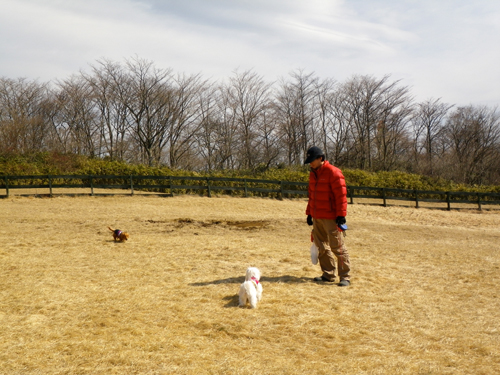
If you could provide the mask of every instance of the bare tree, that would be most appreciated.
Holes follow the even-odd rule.
[[[130,129],[130,118],[128,109],[125,103],[120,100],[120,88],[126,86],[127,82],[125,72],[121,65],[107,60],[97,61],[97,65],[92,66],[92,75],[82,74],[82,75],[89,85],[91,89],[91,98],[95,105],[98,112],[98,125],[100,133],[101,141],[108,157],[112,160],[125,160],[128,149],[128,136]]]
[[[201,159],[202,165],[198,165],[198,169],[202,169],[207,171],[211,171],[216,168],[217,149],[218,145],[217,138],[217,116],[216,112],[217,102],[217,89],[212,85],[207,85],[206,89],[201,91],[198,98],[200,113],[200,125],[199,130],[196,136],[196,148]]]
[[[258,129],[258,136],[260,148],[259,160],[262,166],[267,169],[273,164],[277,164],[280,156],[280,145],[281,139],[276,124],[276,117],[275,106],[273,102],[269,101],[263,108],[261,119]]]
[[[325,157],[329,160],[329,151],[331,147],[336,128],[335,127],[335,119],[334,114],[333,103],[335,81],[331,80],[317,81],[316,84],[317,110],[318,114],[317,127],[319,128],[318,141],[314,143],[321,147],[325,153]]]
[[[90,85],[80,76],[74,76],[58,83],[58,96],[57,94],[58,115],[54,124],[58,136],[63,145],[64,151],[92,157],[97,157],[101,156],[102,143],[100,138],[97,112],[95,104],[92,100],[91,89]]]
[[[439,99],[429,99],[417,105],[412,121],[414,142],[413,140],[413,159],[416,166],[416,171],[433,176],[435,171],[434,160],[442,156],[445,150],[441,146],[440,137],[442,139],[445,120],[449,110],[454,106],[445,103],[441,103]],[[424,155],[425,165],[420,167],[419,158]]]
[[[319,130],[318,133],[318,144],[321,144],[327,159],[339,164],[343,164],[347,162],[349,149],[349,138],[351,122],[351,117],[349,113],[348,108],[345,104],[344,92],[338,88],[337,83],[331,79],[327,79],[322,81],[318,81],[317,90],[317,122],[316,126]]]
[[[354,149],[349,158],[350,166],[369,170],[373,170],[379,167],[374,161],[387,156],[388,145],[384,143],[389,135],[394,136],[394,126],[399,124],[392,120],[396,118],[395,112],[397,108],[410,100],[407,96],[408,88],[398,88],[399,81],[388,82],[390,76],[384,76],[381,80],[368,76],[355,76],[341,86],[342,95],[350,117],[350,129],[352,133]],[[392,129],[388,131],[387,120],[390,120]],[[379,141],[374,140],[379,133]],[[400,95],[402,100],[397,99]]]
[[[459,182],[463,182],[471,184],[482,184],[488,182],[487,177],[493,172],[492,167],[498,172],[498,160],[500,156],[500,114],[495,107],[493,110],[483,106],[468,106],[466,107],[458,107],[449,117],[446,127],[446,134],[450,143],[450,152],[449,169],[452,173],[450,177]]]
[[[277,110],[279,125],[280,129],[287,153],[287,161],[289,165],[298,164],[302,164],[304,158],[308,147],[316,143],[315,129],[314,129],[316,98],[317,91],[316,90],[318,79],[314,75],[314,73],[306,74],[301,70],[291,73],[292,81],[288,82],[283,79],[280,80],[280,87],[275,100]]]
[[[246,71],[242,73],[236,72],[225,88],[230,105],[238,131],[239,157],[239,165],[243,168],[247,169],[254,168],[260,161],[261,142],[263,138],[259,136],[260,129],[268,130],[268,124],[264,124],[264,117],[267,106],[270,100],[270,84],[264,82],[263,78],[251,71]]]
[[[171,70],[156,69],[152,62],[136,58],[125,62],[127,69],[124,75],[113,75],[117,95],[121,103],[127,110],[131,127],[131,137],[136,143],[138,150],[137,162],[142,162],[148,165],[158,165],[161,161],[163,151],[168,141],[168,131],[169,117],[173,116],[170,105],[173,92],[171,85]]]
[[[330,135],[330,141],[332,145],[331,156],[332,159],[336,164],[348,166],[352,163],[351,159],[354,153],[356,143],[353,137],[354,132],[352,129],[354,126],[354,121],[352,115],[351,117],[349,102],[346,98],[346,92],[341,87],[337,87],[330,99],[331,101],[331,112],[332,120]]]
[[[168,130],[168,160],[170,167],[174,168],[187,166],[191,160],[185,156],[195,153],[192,148],[195,143],[197,134],[201,128],[202,120],[202,115],[201,106],[205,98],[204,92],[210,89],[206,81],[202,81],[199,75],[179,75],[174,81],[174,85],[169,106],[168,115],[165,119]]]
[[[22,78],[16,80],[4,78],[0,78],[0,151],[7,152],[22,153],[42,151],[47,149],[47,142],[50,138],[50,125],[46,116],[49,105],[49,89],[47,84],[41,84],[36,81],[32,81]]]
[[[214,126],[216,134],[217,145],[216,164],[216,169],[234,169],[238,167],[236,158],[239,147],[238,126],[236,118],[236,112],[234,106],[234,102],[232,101],[226,86],[222,85],[218,90],[216,115],[214,117]]]
[[[403,169],[406,163],[410,141],[408,130],[413,109],[412,99],[409,95],[409,89],[406,87],[395,86],[388,90],[384,90],[381,94],[380,120],[377,125],[375,139],[376,150],[375,163],[375,169],[387,171],[395,169]]]

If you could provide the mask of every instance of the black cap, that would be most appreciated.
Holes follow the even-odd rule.
[[[308,164],[320,157],[325,155],[324,154],[323,152],[319,147],[313,146],[307,150],[307,157],[305,161],[304,160],[304,164]]]

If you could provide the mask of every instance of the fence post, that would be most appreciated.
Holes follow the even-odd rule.
[[[283,187],[283,181],[280,181],[280,192],[281,200],[285,199],[284,198],[283,193],[284,188]]]
[[[5,182],[6,196],[9,197],[9,189],[7,176],[5,176],[4,179]]]
[[[386,200],[386,192],[385,188],[382,188],[383,200],[383,206],[386,207],[387,207]]]
[[[353,194],[354,188],[350,186],[348,187],[349,191],[350,199],[350,204],[354,204],[353,199]]]
[[[446,192],[446,198],[447,206],[447,210],[449,211],[451,210],[450,199],[450,192]]]
[[[172,182],[172,180],[171,176],[168,176],[169,186],[170,194],[173,198]]]
[[[93,177],[91,174],[90,178],[91,194],[91,196],[94,196],[94,192],[93,181]]]
[[[52,184],[52,179],[51,175],[48,175],[49,189],[50,194],[49,192],[50,197],[53,197]]]
[[[244,187],[245,197],[248,197],[248,190],[247,183],[247,179],[244,179]]]
[[[477,196],[478,210],[482,211],[480,196],[480,194],[478,191]]]
[[[415,196],[416,208],[419,208],[418,193],[418,192],[415,188],[414,192]]]
[[[133,197],[134,193],[133,180],[133,179],[132,175],[130,175],[130,184],[131,194]]]
[[[210,177],[208,177],[206,178],[207,182],[207,189],[208,197],[211,197],[211,192]]]

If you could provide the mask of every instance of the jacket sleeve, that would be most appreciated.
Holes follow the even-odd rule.
[[[309,179],[308,190],[308,203],[307,205],[305,214],[308,215],[312,215],[311,212],[311,175]]]
[[[338,216],[347,216],[347,190],[346,186],[345,179],[340,169],[336,168],[333,172],[331,184],[332,191],[334,195],[336,212],[335,215]]]

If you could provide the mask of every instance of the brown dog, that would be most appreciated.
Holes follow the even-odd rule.
[[[118,229],[114,230],[112,228],[108,227],[109,230],[113,232],[113,235],[114,241],[121,241],[119,242],[127,241],[129,237],[129,234]]]

